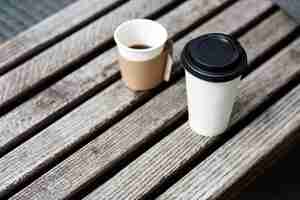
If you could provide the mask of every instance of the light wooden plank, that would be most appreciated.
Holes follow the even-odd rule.
[[[62,114],[62,110],[67,106],[70,106],[77,99],[92,89],[96,87],[98,88],[110,79],[118,74],[118,67],[116,63],[116,49],[112,49],[99,56],[99,57],[92,61],[55,84],[26,102],[0,118],[0,154],[2,154],[14,144],[28,137],[34,128],[50,122],[49,115],[57,115],[57,113]],[[168,29],[169,35],[171,37],[183,30],[200,18],[205,16],[212,11],[229,2],[228,0],[217,0],[206,2],[195,0],[190,0],[180,6],[176,9],[165,15],[161,18],[158,21]],[[175,21],[179,23],[174,24]]]
[[[39,85],[59,71],[60,71],[66,68],[76,61],[78,61],[105,42],[111,39],[113,31],[120,23],[129,19],[140,17],[144,17],[159,10],[173,1],[174,0],[141,0],[137,1],[131,1],[114,10],[83,29],[75,33],[69,37],[35,57],[13,70],[0,77],[0,110],[16,99],[21,93]],[[132,12],[128,12],[128,10],[132,10]]]
[[[74,3],[43,21],[27,30],[11,40],[7,42],[0,47],[1,54],[0,57],[0,75],[14,66],[18,62],[37,52],[42,48],[50,44],[55,42],[59,38],[61,38],[68,33],[75,31],[77,26],[78,27],[82,24],[89,22],[93,17],[98,15],[113,4],[119,1],[117,0],[102,0],[101,3],[97,0],[91,0],[89,1],[81,0]]]
[[[15,199],[32,199],[44,196],[48,199],[54,199],[58,197],[63,197],[75,191],[77,187],[82,187],[89,179],[97,174],[103,173],[107,170],[113,168],[114,163],[121,159],[142,145],[150,138],[157,136],[158,131],[165,127],[183,113],[186,109],[184,90],[184,83],[183,80],[178,84],[174,85],[138,109],[129,116],[105,132],[99,137],[71,156],[16,196]],[[233,8],[247,8],[249,12],[254,12],[252,18],[261,13],[259,8],[261,4],[257,4],[253,0],[253,4],[244,2],[239,6],[235,6],[227,10],[222,14],[223,18],[230,14]],[[234,31],[251,19],[236,18],[233,24],[225,29],[228,31]],[[183,46],[177,46],[178,43],[175,43],[175,54],[179,54],[178,50]],[[220,21],[211,20],[209,23],[216,23]],[[57,187],[51,187],[51,185],[57,185]],[[205,25],[198,29],[202,29]],[[147,128],[144,127],[147,123]],[[76,129],[79,131],[78,126]],[[115,93],[121,93],[117,91]]]
[[[275,45],[274,41],[282,40],[288,33],[290,33],[296,29],[298,25],[295,21],[291,20],[284,12],[280,10],[266,20],[258,27],[252,30],[251,30],[250,34],[246,34],[244,38],[243,36],[240,41],[247,49],[247,54],[248,60],[254,60],[254,57],[258,57],[262,55],[263,55],[263,51],[265,46],[269,46],[267,47],[269,48]],[[252,35],[256,35],[256,37],[252,37]]]
[[[202,137],[192,132],[186,123],[161,141],[129,165],[108,181],[99,187],[85,199],[140,199],[157,188],[169,178],[181,169],[180,168],[191,160],[205,151],[213,143],[218,139],[216,138]],[[300,71],[296,64],[291,62],[289,63],[286,62],[282,63],[278,60],[290,59],[288,54],[283,52],[275,59],[264,65],[248,77],[244,79],[241,86],[242,92],[238,99],[238,105],[239,109],[236,109],[233,114],[235,119],[231,123],[232,126],[244,118],[247,113],[256,108],[273,92],[286,83],[292,78],[294,73],[299,75]],[[258,43],[263,42],[264,38],[259,36],[266,34],[266,29],[271,33],[277,30],[279,24],[271,22],[282,17],[286,20],[283,24],[289,21],[280,11],[241,38],[240,41],[247,41],[251,38],[257,38],[250,40]],[[175,189],[170,192],[170,200],[176,197],[179,199],[192,199],[192,189],[184,193],[188,196],[180,196],[180,192],[176,192],[181,186],[194,184],[191,182],[181,184]],[[294,48],[299,48],[300,39],[297,44],[293,44]],[[200,176],[197,176],[198,180],[206,180]],[[283,72],[288,69],[292,71],[288,73]],[[264,48],[261,45],[262,49],[258,49],[261,53]],[[277,76],[281,76],[280,81],[278,80]],[[269,76],[264,76],[267,71]],[[172,98],[173,102],[178,100]],[[251,54],[250,58],[255,59]],[[252,105],[252,101],[257,103]],[[196,199],[201,199],[198,195]],[[167,99],[161,99],[162,102]],[[196,181],[195,185],[200,182]],[[165,199],[164,195],[161,199]],[[177,91],[172,91],[173,94]],[[281,67],[286,64],[284,68]],[[254,83],[249,87],[252,82]],[[262,92],[258,91],[265,90]]]
[[[240,190],[273,163],[286,153],[294,145],[299,144],[300,100],[300,85],[290,92],[278,102],[266,110],[265,112],[233,138],[227,142],[168,190],[164,194],[160,196],[160,200],[175,199],[219,199],[221,198],[230,199],[236,195]],[[269,90],[273,85],[283,81],[282,76],[286,73],[292,76],[299,77],[299,71],[292,75],[289,69],[297,69],[299,65],[300,39],[298,40],[269,62],[254,74],[269,72],[263,75],[264,77],[261,83],[265,86],[257,89],[252,86],[258,87],[257,83],[251,86],[246,86],[245,89],[250,89],[249,97],[255,90],[258,94],[255,95],[268,94],[261,91],[265,90]],[[279,73],[272,74],[274,66],[278,69]],[[246,83],[251,83],[253,76],[247,80]]]

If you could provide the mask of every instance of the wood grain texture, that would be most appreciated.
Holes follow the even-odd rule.
[[[0,118],[0,154],[5,152],[13,144],[27,136],[30,135],[31,130],[48,121],[50,115],[54,116],[56,112],[62,114],[61,110],[68,106],[74,101],[95,87],[99,87],[117,75],[119,71],[116,62],[116,49],[112,49],[104,53],[92,61],[55,84],[26,102]],[[226,0],[218,0],[206,2],[207,1],[190,0],[180,6],[157,20],[168,29],[169,38],[183,30],[200,18],[205,16],[215,9],[227,2]],[[178,21],[178,23],[173,23]]]
[[[137,98],[140,94],[136,94],[130,91],[120,81],[113,85],[81,106],[41,132],[9,153],[4,156],[0,159],[0,166],[1,170],[0,175],[0,197],[4,196],[19,184],[33,174],[37,172],[42,168],[46,167],[49,162],[53,161],[77,143],[93,135],[101,134],[101,132],[97,132],[97,130],[105,125],[114,117],[134,103]]]
[[[264,50],[266,46],[270,48],[275,45],[274,41],[278,41],[283,39],[289,33],[290,33],[296,29],[298,25],[295,21],[290,19],[283,11],[280,10],[262,22],[257,28],[250,30],[250,33],[245,35],[245,37],[242,37],[240,41],[242,45],[246,47],[248,60],[254,60],[254,57],[258,57],[262,55]],[[256,37],[252,37],[252,35],[256,35]]]
[[[99,187],[85,199],[140,199],[150,192],[157,188],[180,169],[184,164],[204,152],[210,145],[216,141],[216,138],[203,137],[192,132],[186,123],[161,141],[104,184]],[[289,56],[282,52],[279,57],[260,68],[244,80],[241,86],[242,92],[238,99],[238,107],[233,114],[235,120],[231,121],[231,125],[238,123],[250,111],[256,108],[273,92],[286,83],[291,79],[293,73],[300,75],[300,71],[297,67],[297,63],[288,63],[278,64],[274,61],[289,59]],[[269,30],[269,34],[276,31],[278,27],[276,23],[272,23],[272,21],[282,17],[286,20],[281,23],[288,23],[289,19],[279,13],[276,13],[261,24],[242,37],[239,41],[247,41],[251,38],[256,38],[256,40],[252,39],[250,40],[257,43],[263,42],[264,38],[259,36],[266,34],[266,30]],[[170,194],[174,193],[170,200],[181,194],[174,189]],[[282,79],[278,85],[274,81],[279,74]],[[187,195],[177,199],[191,199],[192,196]],[[258,51],[263,53],[264,45],[259,47]],[[290,73],[285,73],[282,71],[292,68]],[[248,86],[250,82],[256,82],[249,88]],[[268,83],[273,84],[271,88],[267,88]],[[206,180],[198,175],[197,179]],[[189,185],[194,183],[192,181],[184,184]],[[300,39],[294,46],[299,46]],[[264,76],[268,70],[269,77]],[[186,194],[193,193],[190,189]],[[251,60],[256,56],[250,55]],[[288,65],[281,69],[283,64]],[[254,96],[249,102],[249,97]],[[252,101],[257,102],[256,104],[252,104]],[[262,94],[257,92],[263,90]],[[184,185],[182,183],[177,189]],[[161,199],[165,199],[164,195]],[[260,72],[265,70],[265,73]]]
[[[96,174],[111,168],[113,164],[137,148],[142,146],[149,138],[155,137],[156,134],[159,128],[163,128],[174,121],[176,117],[182,114],[174,108],[184,111],[184,106],[185,96],[182,94],[184,89],[183,84],[177,84],[172,86],[172,89],[168,89],[166,90],[143,106],[138,109],[130,115],[105,132],[99,137],[91,142],[83,148],[79,152],[74,154],[69,158],[62,165],[55,168],[51,171],[43,181],[44,184],[40,185],[42,187],[34,187],[34,192],[28,190],[19,196],[13,197],[17,199],[25,199],[29,198],[33,199],[38,196],[43,196],[47,199],[55,199],[74,191],[86,181],[91,178]],[[49,184],[58,186],[54,188],[49,188]],[[168,99],[167,101],[161,102],[161,98]],[[58,176],[57,172],[61,171],[61,175]],[[178,93],[174,94],[174,89]],[[162,118],[161,113],[165,113]],[[66,171],[67,167],[70,169]]]
[[[279,101],[268,109],[259,117],[238,134],[201,163],[159,198],[164,200],[169,199],[202,199],[230,199],[240,191],[240,189],[251,181],[260,173],[273,163],[283,154],[287,152],[290,147],[299,143],[300,101],[300,87],[298,86]],[[299,65],[299,58],[289,59],[295,49],[291,49],[282,57],[278,57],[269,64],[279,63],[278,67],[285,65],[285,69],[292,66]],[[298,40],[294,47],[299,54],[300,40]]]
[[[31,185],[26,188],[13,198],[18,199],[25,199],[45,196],[49,199],[54,199],[60,196],[64,197],[69,194],[75,191],[75,189],[85,184],[89,179],[97,174],[103,173],[117,161],[132,152],[150,138],[157,134],[157,131],[163,128],[167,122],[171,123],[175,119],[182,113],[186,111],[184,83],[182,79],[179,84],[174,85],[150,101],[144,106],[140,108],[123,120],[71,156]],[[238,18],[230,27],[226,27],[226,30],[233,31],[237,29],[245,23],[246,19]],[[181,48],[175,44],[175,54],[180,54],[177,50]],[[231,13],[229,8],[223,16],[224,18]],[[248,12],[258,12],[257,15],[261,12],[254,8]],[[96,155],[87,160],[86,155],[90,155]],[[53,188],[48,186],[57,184],[60,186]],[[170,104],[170,100],[177,103],[174,105]],[[68,170],[68,174],[63,174]],[[249,4],[246,4],[248,9]],[[147,128],[144,127],[147,123]],[[118,137],[124,138],[124,140]]]
[[[178,42],[181,43],[177,46],[181,46],[183,47],[190,40],[200,36],[201,35],[213,32],[215,32],[232,33],[237,31],[240,30],[236,28],[232,30],[231,29],[232,26],[236,21],[243,20],[244,26],[250,22],[252,21],[248,19],[253,19],[256,15],[257,12],[262,13],[266,12],[268,10],[272,7],[272,3],[269,1],[256,1],[258,0],[251,1],[247,1],[243,0],[238,2],[231,6],[230,11],[224,11],[228,13],[215,16],[212,20],[205,24],[201,25],[201,28],[191,32],[184,37],[185,38]],[[249,12],[246,12],[241,15],[241,10],[249,10]],[[179,53],[176,59],[180,60],[179,59]],[[226,15],[226,18],[224,18],[224,15]],[[241,26],[238,27],[241,28]]]
[[[88,26],[75,33],[69,37],[50,48],[13,70],[0,77],[0,110],[12,101],[14,101],[22,92],[27,91],[35,87],[44,82],[56,73],[66,68],[77,61],[77,62],[105,42],[111,39],[114,29],[122,22],[133,18],[144,17],[154,12],[167,5],[174,0],[139,0],[137,1],[131,1],[97,20]],[[128,12],[128,10],[132,10],[132,12]]]
[[[30,155],[30,159],[25,158],[22,162],[29,162],[26,168],[20,169],[20,171],[14,174],[8,173],[11,174],[11,180],[9,181],[10,178],[3,180],[8,182],[12,181],[16,184],[23,181],[25,177],[33,173],[55,157],[58,152],[61,153],[69,149],[71,144],[74,144],[82,140],[92,134],[96,134],[94,131],[105,124],[112,118],[118,115],[119,112],[130,106],[133,102],[143,99],[139,96],[146,96],[146,93],[135,94],[129,91],[123,86],[121,90],[116,88],[120,87],[120,81],[112,87],[115,91],[109,95],[109,92],[102,93],[94,98],[101,99],[100,104],[85,103],[82,108],[85,112],[93,110],[94,114],[90,113],[89,115],[89,119],[86,119],[86,114],[82,113],[80,108],[75,110],[76,115],[70,113],[71,117],[68,115],[61,120],[51,126],[31,140],[20,146],[14,151],[3,157],[3,160],[9,159],[13,159],[14,155],[22,157],[18,149],[22,151],[24,156],[25,151],[33,153],[32,158]],[[179,17],[180,11],[186,11],[187,7],[183,5],[183,8],[179,7],[176,11],[170,13],[170,16],[166,15],[160,22],[169,21],[169,17]],[[99,66],[95,64],[93,69],[89,71],[77,73],[77,76],[73,76],[77,81],[76,77],[81,76],[80,74],[86,74],[87,76],[85,81],[91,82],[95,81],[88,79],[90,76],[95,75],[95,69]],[[53,100],[59,97],[59,101],[63,101],[62,97],[65,97],[66,93],[60,93],[54,90],[49,90],[48,96],[54,96]],[[114,93],[125,93],[111,103],[107,103],[107,106],[99,110],[97,105],[101,105],[101,102],[110,102],[114,97]],[[46,96],[44,101],[39,101],[37,109],[42,109],[53,102],[51,97],[49,100]],[[0,185],[4,185],[3,194],[7,193],[14,185],[10,186],[4,186],[6,184],[0,184]],[[68,142],[64,145],[57,143],[56,133],[60,137],[66,138],[64,139],[60,139],[61,142]],[[79,120],[73,119],[75,115],[83,117],[81,121],[83,124],[78,124]],[[36,147],[36,154],[32,152],[32,143],[41,147]],[[83,135],[77,134],[74,136],[73,132],[82,132]],[[60,90],[64,88],[68,90],[68,88],[61,84]],[[40,153],[44,147],[46,149],[45,154]],[[71,129],[67,131],[63,130],[70,125]],[[6,165],[4,160],[2,167],[10,166],[10,164]],[[196,1],[191,1],[186,5],[192,5],[189,3],[196,3]],[[103,78],[103,72],[99,72],[100,77]],[[112,66],[106,66],[108,72]],[[48,144],[45,144],[45,134],[46,138]],[[175,30],[173,27],[172,31],[175,35]],[[85,123],[85,121],[93,121],[90,123]],[[79,129],[78,126],[82,126],[83,129]],[[106,58],[112,60],[111,56]],[[126,90],[128,92],[122,92],[122,90]],[[96,115],[102,117],[92,117]],[[91,109],[85,108],[91,106]],[[68,92],[72,93],[72,89]],[[69,124],[65,122],[69,120]],[[87,70],[89,66],[84,69]],[[62,131],[57,132],[58,129]],[[67,80],[66,83],[70,83]],[[71,137],[68,140],[67,137]],[[111,53],[110,55],[115,55]],[[112,91],[113,89],[108,90]]]
[[[14,64],[34,53],[38,52],[43,47],[48,45],[69,32],[73,31],[82,24],[87,22],[112,4],[118,1],[116,0],[102,0],[101,3],[97,0],[91,0],[89,1],[81,0],[70,5],[66,8],[27,30],[11,40],[7,42],[0,47],[1,54],[0,57],[0,76],[4,72],[13,67]],[[62,8],[59,4],[61,8],[49,7],[47,1],[40,1],[37,3],[31,0],[29,1],[8,1],[0,8],[1,12],[1,19],[5,19],[7,18],[11,21],[15,20],[17,22],[15,17],[20,16],[22,17],[19,21],[19,23],[24,21],[29,23],[27,26],[23,25],[23,26],[4,20],[3,23],[9,25],[7,26],[14,25],[4,33],[8,33],[7,37],[17,33],[36,22],[42,19],[39,16],[46,17],[52,12]],[[8,14],[3,13],[10,11],[14,12],[12,17],[8,17]],[[37,19],[25,20],[34,15],[34,18],[38,17]],[[59,2],[65,6],[69,2]],[[15,14],[15,6],[19,12]],[[50,5],[56,4],[51,1],[50,0]],[[20,14],[26,15],[23,18]],[[19,30],[15,28],[19,26]],[[30,12],[28,8],[28,7],[30,7]]]

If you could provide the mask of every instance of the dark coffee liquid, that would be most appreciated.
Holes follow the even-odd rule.
[[[133,44],[135,45],[131,45],[130,48],[137,49],[145,49],[152,48],[150,46],[142,44]]]

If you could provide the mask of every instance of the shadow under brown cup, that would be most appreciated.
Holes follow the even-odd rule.
[[[128,21],[120,25],[116,30],[114,34],[114,38],[117,44],[119,53],[119,62],[122,78],[127,87],[135,91],[139,91],[148,90],[156,87],[164,80],[168,81],[170,75],[172,62],[171,53],[172,47],[171,43],[167,38],[167,32],[165,28],[157,22],[145,19],[136,19],[134,20]]]

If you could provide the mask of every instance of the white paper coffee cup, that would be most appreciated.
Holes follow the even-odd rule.
[[[189,119],[189,124],[192,130],[201,135],[208,136],[215,136],[224,132],[228,126],[236,97],[238,94],[241,77],[247,66],[247,58],[244,50],[239,43],[230,36],[218,33],[204,35],[191,41],[185,46],[181,56],[182,63],[185,69]]]
[[[119,56],[119,61],[121,69],[122,79],[124,80],[128,87],[134,90],[145,90],[154,88],[164,80],[168,81],[171,72],[172,60],[170,53],[172,47],[169,46],[167,30],[159,23],[148,19],[132,19],[134,20],[127,21],[118,26],[114,33],[114,40],[116,41],[120,57]],[[133,45],[144,45],[150,48],[140,49],[132,48]]]

